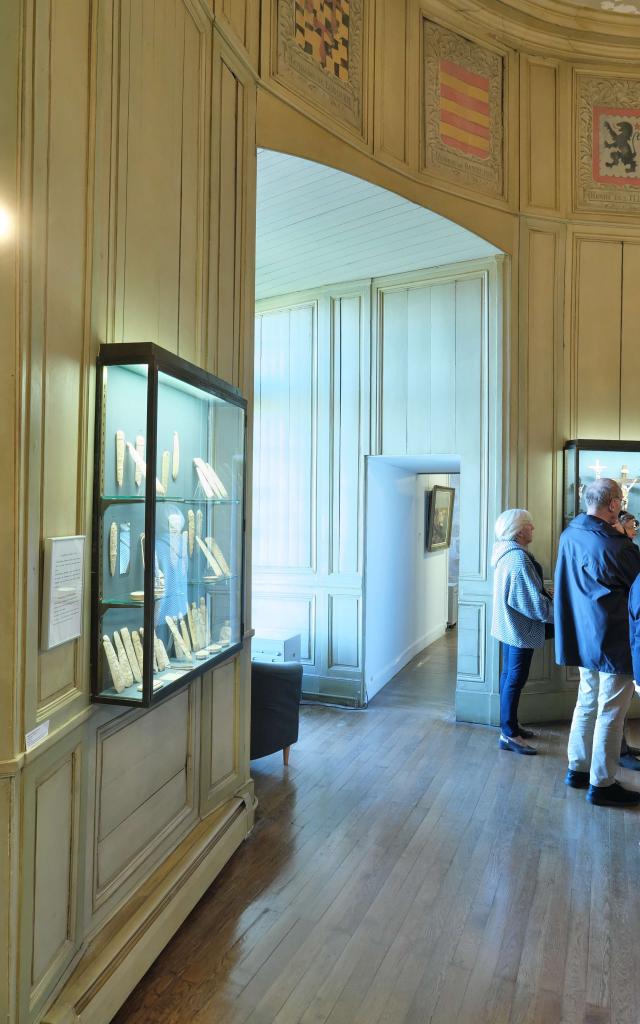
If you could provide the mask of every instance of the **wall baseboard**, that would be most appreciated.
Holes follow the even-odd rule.
[[[108,1024],[195,905],[252,829],[255,803],[250,785],[222,809],[202,821],[167,859],[172,866],[167,873],[165,864],[146,881],[143,887],[93,939],[53,1003],[41,1019],[42,1024]]]

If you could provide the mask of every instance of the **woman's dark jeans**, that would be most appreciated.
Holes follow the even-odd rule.
[[[518,706],[521,692],[528,678],[529,672],[534,650],[529,648],[519,648],[502,642],[502,671],[500,677],[500,721],[502,734],[508,737],[517,736],[519,732],[518,727]]]

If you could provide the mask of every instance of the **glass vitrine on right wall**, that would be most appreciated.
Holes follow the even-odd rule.
[[[584,490],[593,480],[605,477],[615,479],[620,485],[623,495],[623,507],[640,519],[640,441],[613,441],[574,439],[564,445],[564,503],[563,526],[581,512],[586,512]]]

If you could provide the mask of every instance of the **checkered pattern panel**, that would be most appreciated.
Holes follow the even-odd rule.
[[[349,81],[349,0],[295,0],[295,42],[308,54],[328,73],[343,81]]]

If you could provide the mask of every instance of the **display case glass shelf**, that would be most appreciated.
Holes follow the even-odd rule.
[[[566,443],[564,449],[564,498],[563,521],[564,526],[579,513],[586,512],[584,493],[586,486],[596,479],[606,477],[614,479],[620,484],[623,495],[623,507],[640,519],[640,441],[610,441],[575,439]]]
[[[97,369],[92,585],[92,697],[93,701],[148,707],[241,649],[243,634],[243,590],[246,403],[237,389],[153,344],[114,344],[100,347]]]

